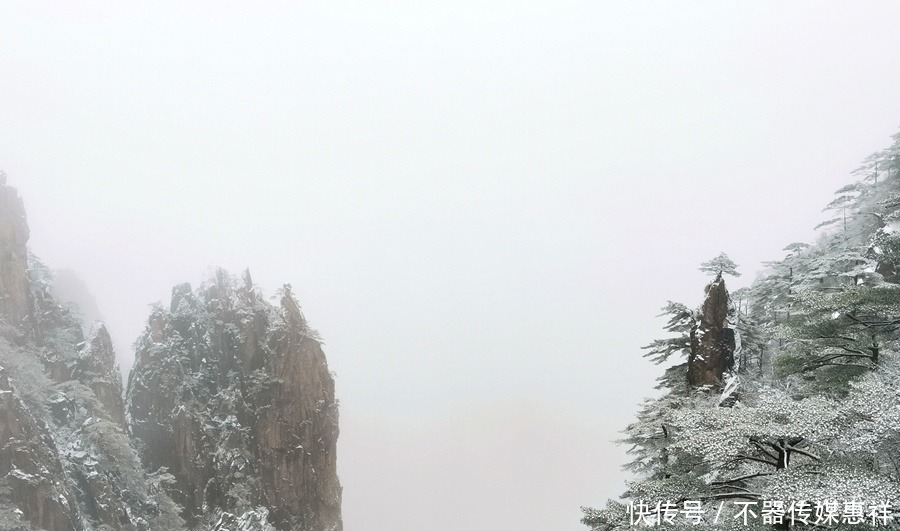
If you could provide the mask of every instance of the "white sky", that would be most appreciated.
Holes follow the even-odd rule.
[[[821,209],[866,155],[886,146],[900,123],[900,3],[892,2],[554,2],[284,2],[259,6],[233,2],[5,2],[0,5],[0,165],[26,200],[34,249],[50,267],[75,269],[84,278],[105,314],[124,366],[153,301],[167,301],[172,284],[199,281],[213,263],[237,273],[247,266],[270,294],[284,282],[292,283],[310,321],[322,334],[342,406],[339,463],[347,531],[581,530],[579,505],[598,505],[623,491],[623,449],[612,445],[660,371],[643,361],[639,347],[660,336],[658,309],[669,299],[699,304],[704,280],[695,267],[724,250],[742,266],[741,286],[790,242],[812,240]]]

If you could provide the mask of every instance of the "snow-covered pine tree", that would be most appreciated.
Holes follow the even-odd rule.
[[[624,528],[637,523],[689,528],[834,529],[898,528],[900,504],[900,310],[900,136],[896,134],[890,147],[871,156],[854,172],[855,182],[838,190],[837,199],[826,208],[833,216],[820,226],[824,231],[815,244],[791,243],[783,260],[767,264],[767,270],[738,298],[734,322],[739,331],[736,387],[677,385],[687,366],[683,363],[670,368],[662,382],[669,392],[659,398],[646,401],[625,434],[634,460],[625,467],[636,474],[622,501],[610,501],[603,510],[585,509],[584,523],[596,531]],[[675,353],[688,353],[699,328],[698,313],[670,303],[668,330],[680,335],[651,344],[651,359],[659,364]],[[720,276],[727,268],[705,263],[706,271]],[[811,513],[807,521],[790,519],[804,513]],[[721,399],[726,393],[735,398],[729,403]],[[745,522],[748,508],[754,516]],[[703,514],[698,522],[689,517]]]
[[[699,268],[699,270],[712,275],[719,279],[723,274],[731,275],[736,277],[741,275],[737,271],[737,265],[723,252],[716,257],[706,262],[703,262]]]
[[[681,360],[665,369],[656,387],[665,391],[661,397],[645,400],[637,416],[637,421],[627,427],[622,442],[630,445],[628,452],[634,459],[624,467],[643,479],[629,484],[625,497],[632,500],[685,500],[684,494],[704,492],[709,496],[714,495],[704,483],[703,476],[711,472],[702,459],[678,445],[678,421],[687,411],[706,404],[711,399],[721,401],[723,388],[729,393],[734,389],[728,386],[734,367],[735,337],[727,319],[735,313],[722,274],[738,275],[735,263],[723,253],[702,265],[700,270],[713,274],[715,278],[705,288],[705,298],[700,308],[692,309],[683,304],[669,301],[660,315],[669,318],[664,328],[672,336],[656,340],[643,348],[648,351],[643,355],[657,364],[667,363],[673,356]],[[586,508],[584,522],[596,529],[614,529],[629,525],[631,519],[626,514],[626,505],[611,500],[603,511]]]

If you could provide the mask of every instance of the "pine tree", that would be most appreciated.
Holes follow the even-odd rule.
[[[722,274],[726,274],[737,277],[741,275],[737,271],[737,265],[723,252],[716,257],[706,262],[703,262],[699,268],[699,270],[713,275],[717,278],[721,278]]]
[[[725,520],[695,522],[672,521],[694,529],[754,528],[767,529],[843,528],[847,522],[811,522],[807,525],[772,518],[772,501],[781,502],[783,510],[804,501],[864,502],[900,508],[900,278],[900,132],[890,148],[871,155],[854,174],[855,182],[838,190],[836,198],[825,210],[834,214],[819,227],[823,232],[815,244],[792,243],[784,259],[766,264],[767,270],[749,289],[737,291],[727,313],[738,330],[734,347],[735,365],[720,372],[719,386],[714,378],[691,378],[691,370],[711,361],[702,348],[704,338],[721,314],[708,311],[715,294],[724,274],[736,274],[736,267],[724,253],[700,266],[713,277],[702,309],[694,310],[671,302],[665,309],[669,319],[666,330],[676,335],[649,344],[647,356],[657,363],[669,362],[674,354],[685,359],[667,369],[661,385],[668,393],[644,403],[635,420],[625,431],[633,460],[625,468],[636,474],[622,501],[610,501],[603,510],[585,509],[583,522],[595,530],[623,529],[649,516],[639,509],[654,508],[665,524],[667,509],[690,506],[714,515],[724,502],[756,504],[757,513],[768,502],[769,515],[742,526],[741,513],[733,504],[719,511]],[[873,529],[873,519],[852,522],[851,529]],[[709,343],[723,348],[721,339]]]
[[[634,459],[624,467],[640,476],[641,480],[629,483],[625,497],[632,500],[684,500],[684,493],[702,493],[711,499],[715,496],[702,477],[711,471],[701,457],[685,450],[679,443],[679,423],[684,413],[719,397],[718,392],[725,388],[725,378],[733,369],[735,344],[733,330],[727,326],[727,317],[735,312],[721,274],[736,274],[736,265],[723,253],[715,258],[700,267],[716,276],[705,288],[705,299],[700,308],[693,310],[683,304],[669,301],[660,316],[669,317],[663,329],[673,335],[654,341],[643,348],[648,351],[643,355],[656,364],[669,363],[673,357],[681,359],[664,370],[657,387],[668,391],[663,396],[645,401],[637,416],[637,420],[625,429],[625,438],[619,442],[630,445],[628,452]],[[584,522],[596,529],[615,529],[623,527],[624,505],[610,500],[605,510],[584,509]]]

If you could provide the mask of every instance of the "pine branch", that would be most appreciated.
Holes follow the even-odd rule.
[[[817,461],[821,460],[821,458],[811,453],[791,445],[790,444],[786,444],[784,449],[804,455],[813,459]]]

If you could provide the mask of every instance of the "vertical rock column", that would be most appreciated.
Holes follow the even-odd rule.
[[[122,382],[111,338],[104,324],[98,322],[94,324],[82,350],[78,354],[75,375],[79,381],[89,386],[103,407],[104,411],[113,422],[120,426],[125,427],[125,419]]]
[[[40,414],[24,402],[4,367],[0,367],[0,506],[0,510],[12,509],[33,526],[50,531],[67,531],[80,529],[74,497],[64,482],[65,476],[58,451]],[[24,206],[15,189],[6,185],[6,176],[0,171],[0,349],[17,349],[9,341],[25,344],[25,321],[31,313],[32,302],[28,274],[28,258],[26,246],[29,236]]]
[[[195,292],[187,283],[174,287],[169,309],[155,308],[136,346],[136,362],[129,379],[127,399],[131,434],[138,442],[144,464],[152,471],[164,466],[176,481],[169,490],[173,499],[183,507],[182,514],[191,529],[204,530],[244,529],[237,521],[266,521],[271,528],[245,527],[250,531],[275,528],[280,531],[340,531],[342,527],[340,507],[341,489],[336,470],[336,445],[339,431],[334,382],[316,334],[310,329],[288,284],[284,287],[279,308],[268,303],[253,286],[247,272],[242,283],[221,270]]]
[[[699,326],[691,336],[691,351],[688,361],[688,383],[694,387],[709,386],[719,390],[722,386],[724,373],[732,368],[735,345],[734,332],[727,325],[729,295],[722,278],[719,276],[705,287],[706,297],[702,306]]]
[[[0,319],[5,320],[8,326],[20,328],[23,320],[28,314],[28,302],[29,292],[27,274],[28,262],[26,244],[30,234],[26,219],[24,206],[15,189],[5,184],[6,178],[0,171]]]

